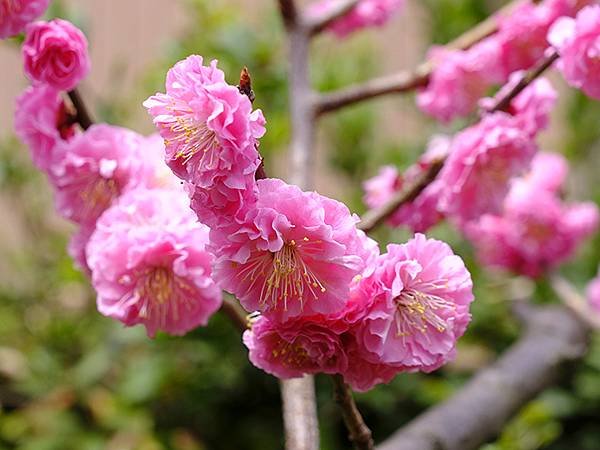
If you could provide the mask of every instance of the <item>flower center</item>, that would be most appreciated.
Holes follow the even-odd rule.
[[[281,339],[274,347],[272,351],[273,358],[277,358],[278,362],[285,367],[296,368],[304,367],[310,359],[306,349],[298,343],[290,342]]]
[[[82,213],[86,217],[98,217],[109,207],[113,200],[119,196],[120,190],[119,186],[116,180],[111,178],[98,177],[94,176],[95,179],[86,184],[84,188],[80,191],[79,195],[83,203]]]
[[[166,146],[170,143],[178,145],[178,150],[175,156],[177,159],[182,158],[184,164],[197,154],[202,153],[202,159],[201,164],[206,164],[209,168],[214,164],[215,152],[220,146],[219,142],[214,131],[209,129],[206,123],[198,123],[188,116],[178,116],[171,125],[170,129],[174,136],[165,142]]]
[[[256,280],[262,279],[263,283],[258,303],[262,306],[276,307],[278,303],[283,302],[284,310],[287,310],[287,302],[291,299],[299,299],[302,308],[307,296],[317,299],[320,293],[326,292],[325,286],[302,258],[300,247],[294,239],[283,245],[281,249],[274,253],[267,252],[259,254],[253,258],[241,274],[244,280],[250,279],[252,283],[250,289]],[[306,236],[303,240],[303,244],[309,245],[309,240]]]
[[[192,301],[195,290],[187,281],[174,275],[172,271],[163,267],[151,267],[137,271],[131,276],[122,277],[120,284],[127,284],[130,280],[135,279],[135,285],[132,293],[124,301],[133,298],[139,306],[137,317],[158,322],[159,326],[164,328],[168,318],[178,321],[182,312],[182,307],[188,311],[192,310]]]
[[[448,328],[448,324],[444,318],[438,314],[444,310],[452,310],[455,308],[454,304],[435,295],[411,289],[407,289],[395,298],[396,306],[396,314],[397,336],[410,336],[417,332],[426,333],[430,326],[442,334]]]

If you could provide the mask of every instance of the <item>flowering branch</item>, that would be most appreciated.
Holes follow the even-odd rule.
[[[586,301],[574,286],[569,281],[557,274],[550,275],[550,282],[555,292],[564,304],[568,308],[583,322],[593,329],[600,329],[600,319],[598,315],[590,309]]]
[[[284,23],[287,28],[291,28],[297,24],[298,20],[298,12],[294,0],[278,0],[279,6]]]
[[[94,123],[87,108],[77,88],[75,88],[69,91],[68,90],[68,95],[76,111],[76,116],[75,120],[82,128],[82,129],[86,130]]]
[[[355,103],[389,94],[407,92],[426,85],[435,66],[429,61],[425,61],[417,66],[414,70],[402,71],[395,74],[372,79],[366,82],[354,85],[335,92],[322,94],[317,102],[316,111],[318,115],[330,112]],[[517,0],[510,3],[491,16],[446,45],[446,49],[459,50],[466,50],[487,37],[497,32],[498,28],[497,15],[506,15],[522,2]]]
[[[351,388],[344,382],[342,375],[333,375],[332,378],[334,385],[335,397],[336,401],[342,410],[343,419],[348,430],[350,439],[358,450],[373,450],[374,446],[371,431],[365,423],[354,401]]]
[[[477,375],[451,399],[429,410],[395,433],[380,446],[378,450],[410,449],[429,450],[439,449],[450,450],[474,450],[500,432],[507,421],[525,404],[558,379],[564,366],[583,357],[588,349],[589,329],[569,311],[561,307],[532,308],[525,335],[500,357],[498,361]]]
[[[222,303],[221,310],[231,321],[237,329],[238,329],[242,332],[248,328],[248,320],[247,315],[245,312],[234,299],[230,298],[225,298]]]
[[[326,14],[307,23],[307,27],[311,35],[315,35],[321,32],[337,19],[349,12],[358,4],[360,0],[344,0],[339,2]]]
[[[402,205],[415,199],[430,183],[434,181],[437,175],[441,170],[445,162],[445,158],[441,158],[429,166],[414,182],[398,192],[379,208],[365,212],[358,227],[367,233],[382,223]],[[491,108],[485,111],[487,113],[492,113],[506,110],[514,98],[536,79],[540,76],[560,57],[554,50],[546,56],[532,69],[524,73],[521,79],[510,91],[498,98]]]

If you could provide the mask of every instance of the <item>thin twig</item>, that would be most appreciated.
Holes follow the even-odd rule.
[[[68,95],[76,111],[76,119],[80,126],[86,131],[92,124],[93,126],[93,121],[78,90],[77,88],[76,88],[68,92]]]
[[[376,78],[344,88],[335,92],[321,94],[317,102],[316,114],[322,114],[327,113],[358,102],[375,98],[387,94],[408,92],[420,87],[426,86],[434,67],[432,61],[425,61],[417,66],[415,70],[401,71],[392,75]],[[459,50],[466,50],[489,36],[497,32],[498,28],[498,15],[506,15],[523,2],[519,0],[510,3],[491,16],[446,45],[446,49]]]
[[[488,112],[504,111],[508,110],[513,99],[520,93],[530,84],[548,69],[560,56],[556,50],[551,50],[551,52],[542,59],[538,63],[534,68],[524,74],[524,75],[515,86],[500,99]]]
[[[335,399],[341,409],[345,425],[349,432],[349,438],[357,450],[374,450],[374,443],[371,431],[365,423],[363,418],[355,403],[351,389],[344,381],[341,375],[336,374],[332,376],[334,387],[334,391]]]
[[[311,35],[315,35],[319,33],[329,26],[332,22],[348,13],[358,4],[360,0],[341,0],[332,7],[332,9],[325,14],[307,23],[307,27]]]
[[[370,231],[382,223],[402,205],[413,200],[432,182],[433,182],[445,163],[446,158],[441,158],[430,166],[415,182],[394,194],[385,204],[375,209],[366,212],[358,225],[359,228],[366,232]],[[490,113],[506,110],[510,106],[510,102],[530,84],[547,70],[558,57],[555,51],[546,56],[531,70],[523,74],[522,78],[510,91],[499,97],[491,108],[485,112]]]
[[[367,233],[368,233],[384,221],[397,210],[400,206],[413,200],[435,179],[443,166],[445,157],[434,162],[411,184],[395,193],[385,204],[378,208],[368,211],[362,217],[357,227]]]
[[[597,312],[591,310],[586,300],[579,292],[569,281],[558,274],[555,273],[550,276],[550,282],[555,292],[562,302],[566,306],[584,322],[593,329],[600,329],[600,317]]]

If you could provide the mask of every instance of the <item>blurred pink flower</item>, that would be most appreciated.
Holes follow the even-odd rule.
[[[215,266],[215,277],[224,289],[235,295],[248,311],[261,310],[270,320],[281,321],[301,315],[328,314],[340,311],[346,302],[351,280],[363,271],[377,249],[364,234],[355,228],[358,218],[350,213],[345,205],[312,192],[303,192],[297,187],[276,179],[258,180],[258,199],[255,207],[249,210],[244,221],[235,230],[226,227],[211,230],[211,239],[217,258]]]
[[[2,39],[16,35],[24,30],[27,24],[41,16],[47,9],[50,0],[0,0],[0,39]]]
[[[90,61],[88,53],[88,43],[83,33],[70,22],[60,19],[55,19],[49,22],[39,21],[28,25],[26,29],[26,38],[22,48],[25,72],[31,81],[46,83],[59,90],[72,90],[87,75],[90,69]]]
[[[87,225],[81,226],[71,237],[68,246],[68,253],[75,263],[74,265],[84,273],[89,276],[91,273],[87,263],[86,250],[87,245],[91,236],[95,230],[95,224],[91,225]]]
[[[427,86],[419,91],[417,97],[417,104],[421,110],[443,122],[448,122],[457,117],[467,115],[475,109],[477,102],[486,92],[491,85],[502,82],[503,78],[498,67],[499,53],[499,48],[495,40],[485,40],[467,50],[448,50],[442,47],[434,47],[429,53],[429,58],[435,67],[431,75]]]
[[[348,362],[340,335],[347,330],[347,326],[343,321],[323,316],[297,317],[282,323],[270,320],[267,316],[260,316],[244,334],[243,339],[244,343],[249,350],[249,359],[254,365],[279,378],[287,378],[300,377],[306,374],[326,373],[330,374],[339,373],[346,370]]]
[[[569,84],[580,89],[589,96],[596,99],[600,99],[600,5],[584,7],[577,15],[575,19],[567,17],[562,17],[553,25],[548,34],[548,39],[561,55],[556,65]]]
[[[589,304],[596,313],[600,314],[600,273],[592,280],[591,280],[586,289],[586,296]]]
[[[509,180],[527,171],[531,161],[537,150],[536,145],[532,138],[514,117],[500,112],[487,115],[478,123],[457,134],[452,142],[449,156],[438,178],[444,185],[440,199],[440,208],[446,215],[451,216],[459,224],[475,219],[486,213],[497,213],[501,211],[504,199],[509,189]]]
[[[405,185],[413,183],[421,174],[429,168],[434,161],[447,155],[451,140],[446,136],[439,135],[434,137],[430,142],[428,150],[417,163],[412,166],[403,174],[399,174],[398,170],[392,166],[385,166],[380,169],[379,174],[363,183],[365,193],[364,201],[367,206],[372,209],[380,207],[388,202],[393,197],[395,193],[403,189]],[[440,189],[443,185],[438,181],[432,181],[414,200],[403,205],[394,212],[387,221],[391,226],[400,226],[405,225],[415,232],[424,232],[439,222],[444,217],[438,209],[438,199],[441,194]]]
[[[103,314],[121,321],[128,326],[143,324],[149,336],[153,338],[158,330],[177,335],[182,335],[200,325],[206,325],[210,317],[221,306],[221,292],[211,277],[211,264],[214,257],[205,249],[208,242],[208,228],[200,223],[188,206],[186,197],[179,191],[140,188],[132,190],[122,196],[119,201],[102,215],[87,247],[87,260],[92,273],[93,284],[98,294],[97,302],[99,311]]]
[[[14,124],[16,134],[29,148],[34,163],[41,171],[47,171],[51,163],[55,146],[57,142],[70,139],[75,134],[75,126],[68,114],[64,103],[61,98],[59,91],[47,85],[40,84],[34,86],[30,86],[17,98],[16,103]]]
[[[77,135],[70,140],[57,143],[53,153],[53,162],[49,170],[49,176],[55,190],[57,208],[63,216],[79,224],[92,226],[101,214],[124,192],[132,187],[145,183],[147,171],[140,147],[143,142],[143,137],[127,129],[103,124],[91,126],[86,132]]]
[[[457,339],[463,335],[470,320],[469,306],[473,299],[471,277],[461,258],[454,254],[449,246],[443,242],[427,238],[421,234],[416,234],[414,238],[402,245],[388,244],[387,253],[380,256],[372,275],[361,280],[354,295],[363,296],[364,313],[363,319],[356,322],[352,331],[356,340],[358,361],[352,361],[350,369],[361,370],[360,359],[376,366],[370,369],[382,369],[381,380],[387,380],[392,367],[398,372],[408,370],[433,371],[454,357]],[[362,391],[370,387],[363,381],[359,386]],[[357,375],[344,374],[349,381]]]
[[[537,79],[530,84],[518,95],[511,102],[507,112],[515,116],[517,121],[521,123],[521,127],[533,136],[548,126],[549,116],[559,96],[547,78],[542,77]],[[485,98],[480,101],[480,105],[484,110],[492,108],[496,103],[498,99],[503,97],[513,89],[523,77],[525,72],[519,71],[511,74],[508,83],[503,86],[498,92],[494,98]]]
[[[357,5],[352,10],[329,25],[328,29],[342,39],[355,31],[368,27],[379,26],[383,26],[391,17],[395,13],[404,5],[405,0],[360,0]],[[317,18],[328,13],[339,5],[339,0],[319,0],[309,5],[307,14],[312,18]]]
[[[529,277],[537,277],[571,257],[579,245],[588,237],[597,230],[600,218],[597,206],[590,202],[584,203],[566,204],[559,198],[557,180],[564,179],[566,169],[560,158],[547,155],[534,160],[532,173],[521,179],[515,181],[506,199],[502,215],[486,214],[479,219],[468,224],[464,229],[465,233],[475,246],[480,260],[487,265],[504,268]]]

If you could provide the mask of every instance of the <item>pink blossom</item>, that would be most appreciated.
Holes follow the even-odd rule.
[[[53,158],[54,148],[57,142],[70,139],[75,133],[74,124],[58,91],[47,85],[29,86],[16,100],[15,119],[15,130],[20,139],[28,146],[34,163],[40,170],[47,171]]]
[[[460,257],[454,254],[449,246],[443,242],[427,238],[421,234],[416,234],[414,238],[402,245],[388,244],[387,253],[380,256],[372,275],[361,280],[355,295],[363,296],[364,313],[362,320],[357,321],[352,331],[356,341],[355,360],[350,366],[362,371],[361,360],[374,365],[369,368],[380,374],[378,378],[385,382],[391,371],[419,370],[428,372],[438,368],[454,356],[457,339],[463,335],[470,320],[469,306],[473,299],[471,277]],[[344,374],[348,380],[360,379],[360,375]],[[368,380],[363,380],[359,387],[364,390],[369,388]]]
[[[214,257],[205,249],[208,242],[208,228],[197,221],[180,191],[141,188],[132,190],[125,194],[98,219],[96,230],[87,247],[87,260],[92,273],[93,284],[98,294],[97,301],[99,311],[106,316],[114,318],[129,326],[143,323],[149,336],[153,338],[158,330],[177,335],[182,335],[198,326],[206,324],[211,316],[221,306],[221,293],[211,277],[211,264]]]
[[[589,96],[600,100],[600,4],[582,8],[575,18],[563,17],[556,21],[548,33],[548,39],[561,55],[556,65],[569,84],[580,89]]]
[[[459,224],[476,218],[485,213],[496,213],[501,211],[504,199],[509,189],[509,180],[527,171],[537,148],[531,137],[512,116],[500,112],[486,115],[480,122],[462,131],[454,137],[449,156],[438,178],[445,185],[440,200],[440,207],[444,213],[452,216]]]
[[[336,34],[339,38],[343,38],[355,31],[368,27],[379,26],[383,26],[391,17],[395,13],[405,4],[404,0],[360,0],[357,5],[349,12],[329,25],[328,30]],[[340,0],[319,0],[309,5],[307,14],[311,17],[315,19],[324,15],[328,14],[340,4]]]
[[[441,121],[448,122],[458,116],[464,116],[472,112],[476,106],[478,101],[485,93],[491,85],[501,82],[502,78],[498,67],[499,53],[499,48],[495,40],[485,40],[468,50],[448,50],[441,47],[433,48],[429,53],[429,58],[435,68],[426,87],[420,90],[417,96],[417,104],[421,110]]]
[[[16,35],[24,30],[27,24],[41,16],[47,9],[50,0],[0,0],[0,39],[2,39]]]
[[[68,255],[74,260],[75,266],[87,275],[91,275],[91,273],[87,263],[86,252],[86,247],[90,238],[95,230],[95,224],[93,225],[85,225],[79,228],[70,238],[68,246]]]
[[[523,129],[533,136],[548,126],[549,116],[556,103],[558,95],[556,91],[551,84],[546,78],[542,77],[537,79],[530,84],[518,95],[512,100],[507,111],[518,119]],[[523,77],[525,72],[519,71],[511,74],[508,83],[503,86],[498,92],[494,98],[485,98],[480,101],[480,106],[484,109],[491,109],[496,103],[498,99],[503,97],[511,91],[519,82]]]
[[[352,216],[345,205],[312,192],[303,192],[297,187],[276,179],[266,179],[257,181],[258,195],[255,207],[249,210],[244,221],[236,229],[220,228],[211,230],[211,240],[217,254],[215,277],[224,289],[235,295],[248,311],[261,310],[270,320],[281,321],[301,315],[328,314],[340,311],[346,302],[351,280],[362,272],[376,247],[355,227],[359,217]]]
[[[535,189],[540,189],[545,190],[551,193],[559,193],[567,177],[569,168],[568,163],[565,157],[557,153],[545,152],[538,152],[533,159],[531,165],[531,170],[524,176],[514,180],[511,189],[509,193],[509,197],[518,196],[522,190]]]
[[[290,378],[299,377],[305,374],[327,373],[332,374],[347,370],[348,363],[341,337],[342,333],[347,330],[346,324],[342,321],[322,316],[302,317],[294,318],[282,323],[271,320],[267,317],[261,316],[252,324],[251,329],[245,332],[243,338],[244,343],[249,350],[249,359],[254,365],[279,378]]]
[[[586,289],[586,296],[589,304],[594,311],[600,314],[600,274],[591,280]]]
[[[143,142],[142,136],[123,128],[100,124],[91,126],[85,133],[78,134],[69,141],[61,141],[55,146],[52,165],[49,171],[50,179],[55,189],[57,208],[63,216],[79,224],[92,225],[101,214],[124,192],[132,187],[144,183],[147,172],[140,147]]]
[[[39,21],[28,25],[26,29],[26,38],[22,48],[25,72],[32,81],[46,83],[59,90],[71,91],[87,75],[90,69],[90,61],[88,53],[88,43],[83,33],[69,22],[61,19],[55,19],[49,22]]]
[[[240,93],[237,88],[226,83],[223,72],[217,68],[217,61],[213,60],[209,66],[204,66],[202,57],[193,55],[178,63],[168,72],[166,82],[166,94],[158,93],[144,102],[166,144],[166,161],[176,175],[200,188],[209,189],[217,184],[226,186],[231,189],[244,189],[248,178],[252,178],[261,160],[257,151],[258,140],[265,132],[263,115],[260,110],[252,111],[252,106],[248,97]]]
[[[439,135],[433,138],[430,143],[429,148],[417,164],[412,165],[402,176],[394,166],[383,166],[378,175],[366,181],[363,185],[365,192],[364,200],[366,205],[372,209],[378,208],[387,203],[395,193],[403,189],[407,185],[412,184],[425,171],[429,169],[432,163],[447,154],[450,143],[449,137]],[[423,232],[438,223],[443,217],[438,208],[438,199],[441,194],[442,184],[438,181],[434,181],[425,188],[422,193],[418,195],[416,199],[403,205],[394,212],[387,221],[392,226],[407,225],[413,232]]]
[[[592,203],[583,203],[565,204],[558,195],[558,189],[553,174],[560,178],[565,176],[562,165],[558,164],[559,160],[547,157],[534,159],[533,172],[524,178],[515,182],[505,202],[503,215],[486,214],[478,220],[468,224],[465,228],[465,233],[476,247],[479,258],[484,264],[511,270],[517,273],[532,277],[537,277],[571,257],[579,245],[597,229],[600,218],[597,206]]]

